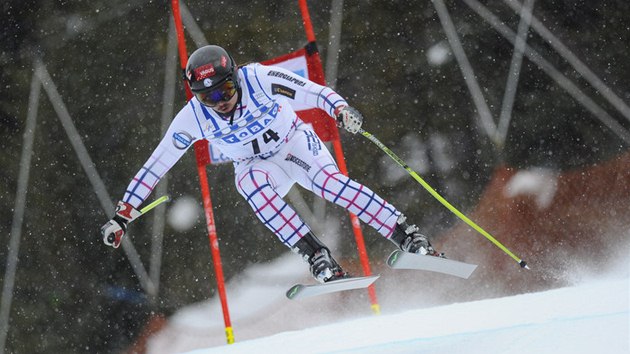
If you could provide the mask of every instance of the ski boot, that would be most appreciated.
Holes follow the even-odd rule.
[[[428,238],[419,232],[419,228],[415,225],[409,225],[406,221],[406,216],[400,214],[397,220],[396,227],[390,239],[395,244],[403,251],[418,254],[435,256],[445,258],[444,253],[439,253],[433,248],[428,239]]]
[[[344,272],[337,262],[331,257],[329,249],[318,239],[310,232],[305,235],[296,243],[292,249],[295,252],[301,255],[305,261],[309,263],[311,273],[316,280],[321,283],[348,277],[348,273]]]

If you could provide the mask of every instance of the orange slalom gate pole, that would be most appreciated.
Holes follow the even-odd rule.
[[[214,218],[209,185],[206,172],[206,165],[210,162],[207,144],[201,140],[194,144],[196,157],[205,214],[210,247],[216,276],[217,288],[219,294],[224,320],[226,339],[228,344],[234,344],[234,336],[230,318],[223,271]],[[172,0],[171,4],[177,33],[178,44],[180,63],[182,70],[185,70],[187,59],[187,53],[183,28],[178,0]],[[192,99],[192,93],[188,85],[184,82],[186,92],[187,100]]]
[[[348,212],[351,222],[363,271],[365,276],[371,275],[369,260],[359,219],[355,214]],[[300,9],[307,38],[308,43],[315,43],[316,40],[311,21],[306,0],[298,0]],[[340,139],[337,138],[333,140],[333,147],[335,152],[335,156],[341,173],[348,176],[348,172]],[[320,56],[318,50],[314,54],[315,60],[318,64],[316,67],[317,72],[313,81],[325,85],[325,80]],[[380,314],[380,306],[378,303],[374,283],[368,287],[368,292],[370,299],[372,311],[376,314]]]

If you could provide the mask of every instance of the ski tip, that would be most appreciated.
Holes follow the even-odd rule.
[[[368,275],[355,277],[358,278],[373,279],[373,281],[376,281],[380,276],[380,274],[372,274]]]
[[[297,284],[293,286],[286,292],[286,297],[289,299],[293,299],[299,292],[303,287],[303,285],[299,284]]]
[[[387,261],[388,266],[392,267],[397,261],[399,255],[401,251],[400,250],[396,250],[392,252],[388,258]]]

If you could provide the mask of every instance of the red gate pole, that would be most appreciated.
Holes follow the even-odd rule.
[[[210,161],[207,142],[200,140],[194,146],[201,189],[211,252],[214,266],[218,291],[222,308],[225,328],[226,339],[228,344],[234,344],[234,337],[228,308],[224,277],[214,218],[209,186],[206,171],[206,166]],[[180,63],[182,70],[185,70],[188,56],[186,48],[185,39],[178,0],[172,0],[171,4],[176,28],[178,44]],[[188,85],[184,82],[187,100],[192,99],[192,93]]]
[[[364,275],[369,276],[371,273],[368,256],[366,250],[362,231],[358,217],[354,213],[349,213],[350,218],[353,229],[361,263],[363,269]],[[311,21],[306,0],[298,0],[308,43],[315,43],[316,40]],[[338,136],[337,138],[333,140],[333,145],[337,162],[341,173],[348,176],[348,173],[340,139]],[[317,50],[313,54],[318,65],[315,66],[316,72],[312,80],[322,85],[326,84],[320,57]],[[368,287],[368,293],[370,298],[372,311],[376,314],[380,314],[380,306],[377,299],[374,283]]]

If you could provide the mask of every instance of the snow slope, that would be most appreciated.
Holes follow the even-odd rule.
[[[269,336],[206,349],[193,350],[190,354],[232,353],[491,353],[630,353],[630,287],[628,274],[609,279],[589,282],[577,286],[515,296],[413,310],[398,314],[376,315],[295,331],[290,331]]]

